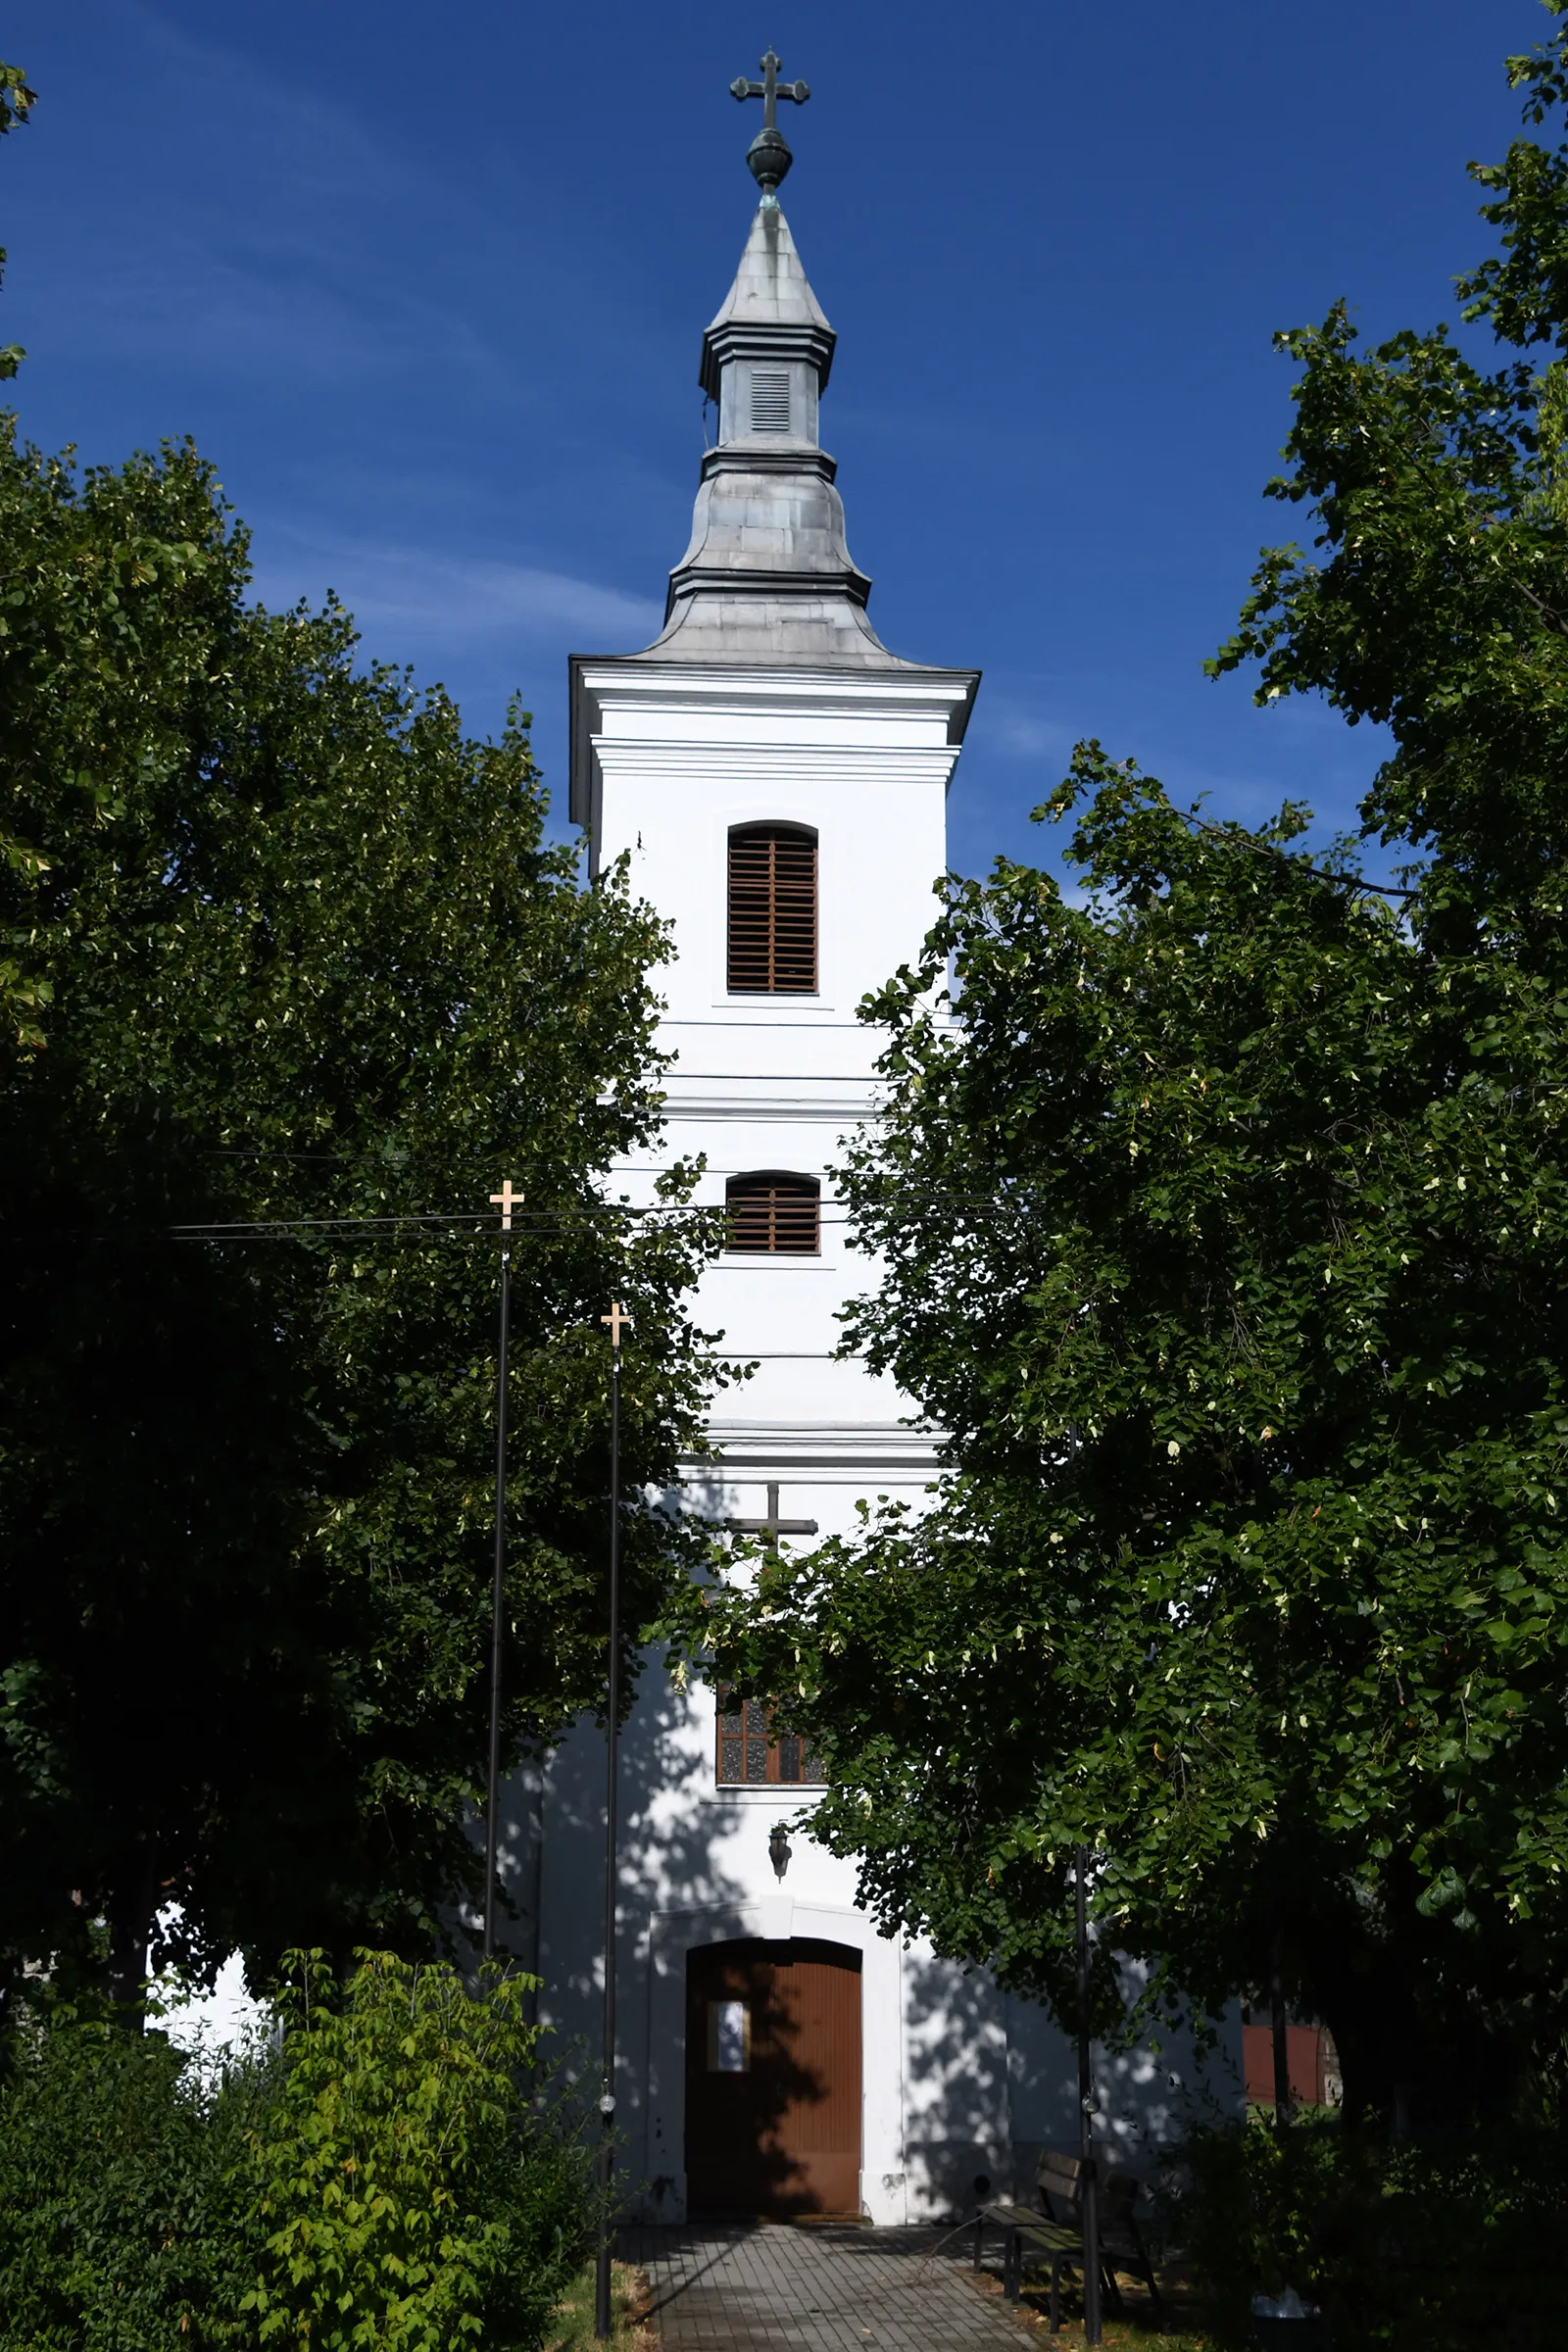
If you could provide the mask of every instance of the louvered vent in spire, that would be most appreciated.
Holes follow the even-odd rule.
[[[751,428],[754,434],[789,434],[791,422],[790,378],[788,368],[754,365],[751,375]]]
[[[817,840],[808,828],[779,824],[760,824],[734,828],[729,835],[727,986],[731,993],[814,993],[817,987]]]

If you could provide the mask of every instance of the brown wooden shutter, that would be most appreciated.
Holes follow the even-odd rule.
[[[727,988],[733,993],[813,993],[817,986],[817,840],[809,830],[779,824],[737,827],[729,835]]]
[[[774,1171],[765,1171],[734,1177],[725,1185],[728,1225],[726,1248],[733,1252],[818,1254],[819,1250],[819,1185],[814,1179]]]

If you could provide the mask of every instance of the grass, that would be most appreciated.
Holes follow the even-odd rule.
[[[1119,2316],[1102,2307],[1102,2344],[1105,2352],[1213,2352],[1213,2337],[1178,2273],[1159,2271],[1164,2327],[1156,2326],[1144,2288],[1125,2279],[1121,2283],[1126,2310]],[[1019,2321],[1055,2352],[1082,2352],[1085,2340],[1081,2310],[1077,2305],[1077,2281],[1064,2278],[1060,2331],[1054,2337],[1049,2334],[1047,2293],[1028,2288],[1014,2310]],[[993,2272],[974,2274],[965,2267],[962,2273],[983,2295],[1001,2299],[1002,2283]]]
[[[653,2352],[655,2336],[647,2316],[650,2291],[645,2272],[615,2261],[612,2273],[612,2352]],[[580,2272],[556,2310],[556,2330],[550,2340],[549,2352],[604,2352],[594,2331],[596,2276],[595,2265],[589,2264]]]

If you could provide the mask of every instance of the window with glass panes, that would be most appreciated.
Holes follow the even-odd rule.
[[[716,1780],[719,1786],[823,1786],[826,1778],[819,1761],[799,1736],[785,1732],[775,1733],[765,1701],[738,1699],[727,1690],[719,1691],[716,1740]]]

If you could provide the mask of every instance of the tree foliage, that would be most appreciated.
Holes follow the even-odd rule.
[[[1239,2346],[1255,2341],[1251,2306],[1258,2289],[1275,2296],[1292,2286],[1321,2308],[1337,2342],[1386,2352],[1465,2352],[1480,2336],[1545,2352],[1559,2329],[1557,2283],[1568,2243],[1568,2154],[1561,2124],[1518,2116],[1494,2132],[1407,2137],[1388,2145],[1343,2130],[1333,2116],[1304,2117],[1282,2134],[1255,2110],[1242,2124],[1199,2125],[1178,2144],[1163,2216],[1205,2309],[1207,2340]]]
[[[24,973],[10,950],[11,944],[0,938],[0,1036],[16,1022],[24,1037],[35,1039],[38,1032],[30,1024],[39,1001],[37,980]],[[0,137],[27,120],[37,99],[21,69],[0,63]],[[36,872],[35,856],[27,844],[10,831],[6,815],[0,812],[0,860],[24,877]],[[14,378],[25,354],[20,345],[10,344],[0,347],[0,381]],[[3,279],[7,254],[0,245],[0,283]]]
[[[951,1481],[923,1518],[877,1509],[857,1540],[760,1570],[756,1594],[714,1593],[704,1617],[722,1671],[781,1701],[828,1751],[835,1784],[815,1820],[883,1917],[1060,1999],[1070,1912],[1065,1874],[1075,1840],[1094,1845],[1106,1936],[1211,2003],[1263,1983],[1278,1949],[1296,1998],[1334,2026],[1352,2104],[1388,2101],[1395,2078],[1442,2077],[1454,2101],[1509,2079],[1499,2050],[1550,2052],[1564,2030],[1568,1819],[1568,1334],[1562,872],[1568,854],[1568,537],[1563,358],[1483,370],[1445,330],[1397,335],[1362,358],[1344,311],[1280,342],[1303,368],[1279,498],[1311,509],[1317,546],[1266,551],[1238,633],[1211,667],[1259,663],[1258,700],[1314,691],[1395,736],[1362,812],[1367,837],[1419,855],[1401,890],[1302,852],[1303,810],[1255,831],[1176,809],[1156,783],[1087,744],[1044,816],[1078,811],[1071,849],[1089,903],[1070,905],[1048,874],[1002,861],[988,882],[953,881],[923,957],[864,1008],[890,1030],[888,1121],[850,1160],[847,1191],[882,1286],[856,1308],[849,1337],[946,1431]],[[1568,158],[1522,139],[1483,180],[1503,253],[1462,281],[1469,313],[1508,343],[1568,349]],[[1510,69],[1537,120],[1562,100],[1568,33]]]
[[[525,2352],[543,2342],[555,2304],[582,2250],[592,2216],[591,2161],[582,2143],[562,2137],[526,2102],[538,2033],[523,2016],[530,1980],[492,1969],[472,1995],[450,1967],[416,1967],[386,1954],[366,1953],[341,1992],[320,1954],[290,1954],[282,2010],[286,2037],[276,2095],[257,2146],[263,2278],[242,2305],[259,2316],[259,2343],[309,2345],[318,2352],[440,2352],[468,2343]]]
[[[1565,1007],[1517,970],[1433,958],[1377,901],[1290,854],[1291,820],[1264,835],[1187,823],[1154,785],[1086,752],[1077,774],[1099,789],[1074,843],[1098,901],[1070,906],[1049,876],[1019,865],[953,888],[924,964],[886,991],[892,1115],[847,1175],[859,1233],[887,1269],[850,1336],[945,1429],[955,1480],[927,1516],[873,1515],[860,1539],[760,1573],[760,1610],[730,1598],[746,1679],[790,1695],[829,1753],[834,1785],[815,1821],[854,1853],[878,1910],[1059,1999],[1071,1914],[1066,1869],[1080,1838],[1100,1848],[1099,1907],[1122,1948],[1162,1957],[1184,1986],[1214,2001],[1266,1977],[1276,1920],[1286,1918],[1296,1982],[1332,2022],[1348,2071],[1370,2065],[1413,1986],[1446,2032],[1479,1977],[1496,1996],[1523,1965],[1555,1996],[1568,1824],[1561,1510],[1568,1510],[1562,1092],[1538,1080],[1563,1059]],[[958,1026],[929,1004],[950,956],[962,992]]]
[[[27,84],[24,72],[20,68],[0,63],[0,137],[27,122],[38,94]],[[14,378],[25,354],[20,345],[10,344],[0,348],[0,381]],[[0,247],[0,278],[3,274],[7,256],[4,247]],[[0,968],[0,1011],[3,1007],[4,973]],[[0,852],[5,845],[0,840]]]
[[[1362,811],[1369,835],[1417,848],[1433,862],[1422,912],[1446,947],[1480,943],[1503,926],[1516,951],[1554,967],[1562,940],[1561,853],[1568,817],[1568,153],[1519,138],[1501,165],[1470,167],[1493,196],[1482,216],[1501,231],[1502,251],[1458,280],[1466,319],[1489,322],[1503,347],[1552,346],[1554,356],[1485,368],[1444,328],[1399,333],[1361,357],[1343,302],[1320,326],[1281,333],[1276,344],[1302,366],[1286,473],[1267,485],[1271,498],[1308,507],[1321,527],[1311,556],[1293,544],[1265,552],[1237,633],[1208,666],[1217,673],[1255,662],[1259,703],[1318,692],[1352,720],[1387,721],[1396,739]],[[1509,61],[1510,79],[1526,90],[1526,117],[1539,122],[1562,102],[1566,32],[1544,50]]]
[[[514,1260],[506,1752],[604,1700],[608,1364],[598,1317],[617,1292],[636,1309],[622,1415],[626,1494],[664,1487],[698,1433],[709,1371],[678,1302],[706,1247],[675,1173],[655,1214],[634,1221],[607,1202],[606,1170],[656,1127],[660,1101],[648,972],[668,952],[662,926],[613,874],[592,892],[544,830],[545,797],[518,721],[498,744],[469,742],[445,695],[360,660],[344,612],[269,613],[247,604],[248,544],[188,447],[84,475],[7,439],[0,447],[0,774],[29,863],[0,875],[0,924],[34,994],[33,1031],[6,1068],[0,1201],[8,1248],[0,1325],[0,1947],[90,1955],[89,1922],[108,1916],[131,1981],[157,1905],[182,1905],[187,1956],[207,1964],[237,1943],[266,1971],[285,1945],[419,1944],[473,1875],[464,1819],[483,1779],[491,1546],[497,1221],[487,1198],[509,1174],[527,1196]],[[626,1512],[627,1666],[680,1558],[673,1530],[642,1508]]]
[[[530,1979],[491,1968],[470,1990],[449,1966],[413,1966],[386,1952],[364,1952],[341,1982],[321,1953],[290,1954],[276,2020],[284,2030],[221,2056],[188,2057],[157,2031],[129,2036],[115,2019],[61,2000],[36,1984],[4,2047],[0,2083],[0,2352],[250,2352],[280,2343],[330,2352],[485,2343],[500,2352],[538,2352],[593,2223],[592,2166],[574,2117],[541,2085],[537,2033],[522,2016]]]
[[[261,2051],[209,2081],[160,2033],[128,2035],[118,2021],[46,1996],[28,2005],[6,2038],[0,2075],[0,2352],[250,2352],[256,2329],[240,2306],[257,2285],[263,2239],[256,2209],[261,2180],[251,2137],[265,2122],[273,2072]]]

